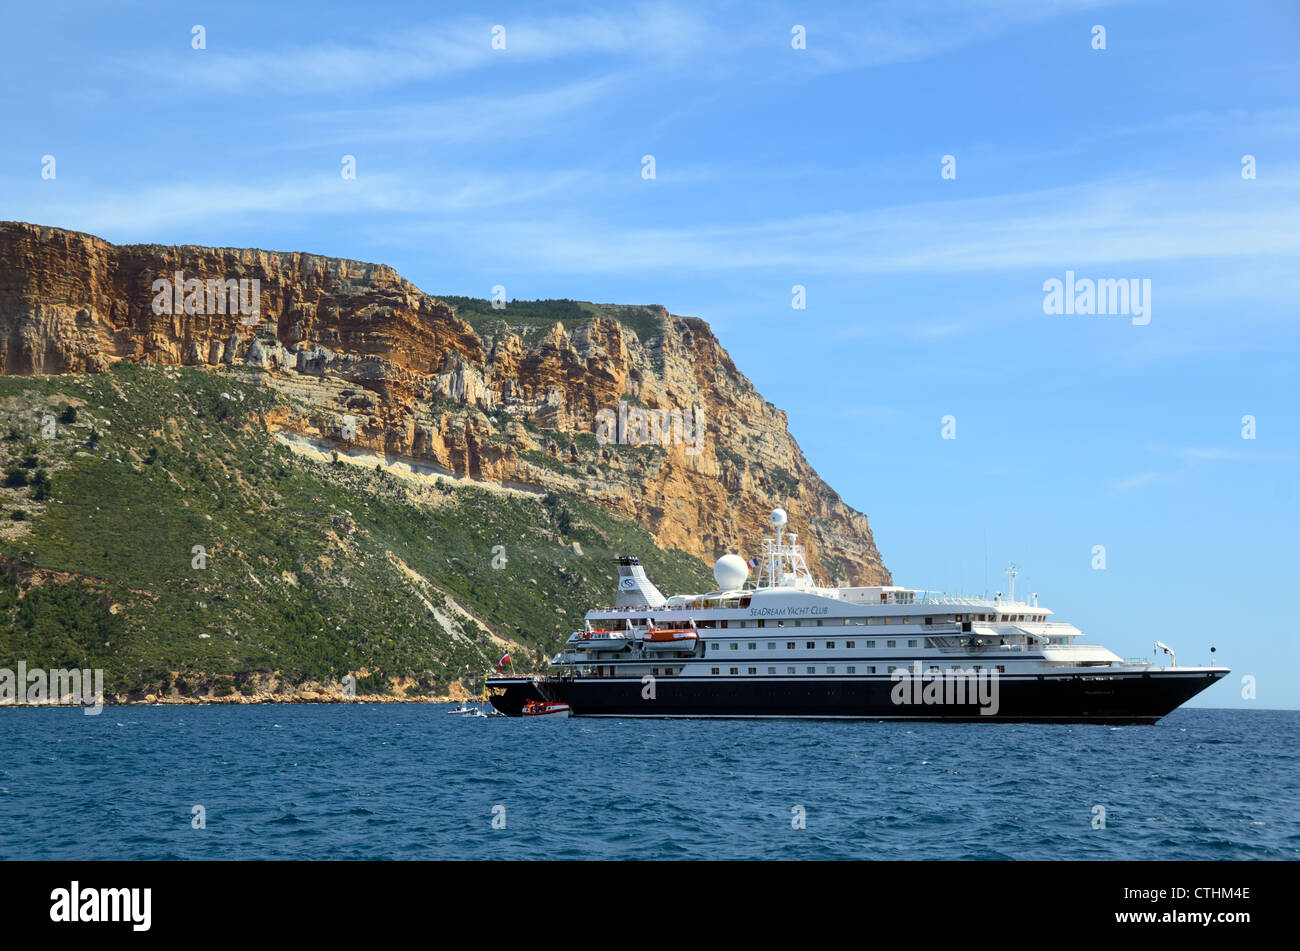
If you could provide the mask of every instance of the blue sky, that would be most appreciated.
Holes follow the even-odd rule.
[[[1300,5],[1289,3],[920,2],[891,4],[472,4],[48,4],[5,10],[0,69],[7,90],[0,161],[0,216],[87,231],[111,240],[301,250],[388,263],[429,293],[486,296],[499,283],[511,298],[565,297],[619,303],[655,303],[707,321],[763,395],[785,410],[808,460],[850,504],[869,514],[879,546],[898,583],[977,593],[987,585],[1003,589],[1002,567],[1018,561],[1024,590],[1124,656],[1149,656],[1156,638],[1176,648],[1181,663],[1205,663],[1211,642],[1235,673],[1194,702],[1201,706],[1300,707],[1300,651],[1286,605],[1297,588],[1300,295]],[[1151,319],[1043,314],[1044,280],[1078,277],[1151,280]],[[1257,700],[1242,699],[1240,676],[1256,677]],[[341,177],[342,155],[356,156],[356,180]],[[807,288],[807,309],[791,308],[793,285]],[[794,25],[806,27],[806,50],[790,48]],[[957,439],[941,439],[943,416],[955,416]],[[1093,570],[1093,545],[1106,546],[1106,570]],[[206,27],[206,49],[191,48],[193,25]],[[56,178],[41,178],[42,156],[55,156]],[[942,156],[955,156],[956,178],[941,178]],[[1256,179],[1242,178],[1242,156],[1255,156]],[[1257,439],[1241,438],[1246,414],[1256,417]],[[1106,50],[1093,49],[1093,26],[1105,26]],[[491,49],[496,24],[505,27],[506,49]],[[654,155],[656,178],[642,178],[645,155]]]

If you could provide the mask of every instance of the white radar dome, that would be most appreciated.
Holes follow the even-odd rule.
[[[727,554],[718,559],[714,568],[714,576],[720,591],[729,591],[741,588],[748,576],[749,570],[746,561],[736,554]]]
[[[771,514],[771,523],[774,528],[780,528],[787,524],[788,519],[786,511],[781,508],[775,508]]]

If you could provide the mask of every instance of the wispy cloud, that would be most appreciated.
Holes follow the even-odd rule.
[[[232,93],[263,95],[270,89],[281,95],[353,92],[435,80],[486,69],[508,69],[515,65],[590,56],[641,57],[668,60],[695,54],[710,36],[706,21],[688,9],[671,5],[645,5],[616,14],[596,14],[546,18],[516,18],[501,24],[487,14],[481,19],[462,18],[430,23],[398,32],[372,34],[347,42],[326,42],[229,53],[215,43],[201,53],[162,63],[152,58],[123,60],[122,67],[144,70],[174,85]],[[505,49],[493,48],[493,28],[504,26]]]
[[[1243,444],[1250,448],[1230,448],[1219,446],[1201,446],[1147,445],[1148,451],[1160,454],[1174,456],[1190,463],[1233,462],[1271,462],[1300,460],[1300,451],[1277,451],[1261,449],[1255,449],[1257,442],[1242,440]]]
[[[1300,255],[1300,178],[1290,169],[1271,182],[1226,182],[1222,179],[1108,181],[980,198],[899,205],[857,213],[829,213],[725,225],[693,224],[680,227],[628,227],[606,216],[602,219],[503,223],[478,236],[498,250],[512,248],[543,258],[545,264],[590,271],[723,270],[778,268],[805,273],[959,273],[994,270],[1058,269],[1217,258]]]
[[[1136,491],[1153,486],[1173,484],[1178,481],[1172,474],[1155,471],[1147,471],[1112,480],[1108,484],[1111,490],[1116,492],[1127,493]]]

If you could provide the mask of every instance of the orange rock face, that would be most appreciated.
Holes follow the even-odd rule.
[[[661,546],[680,548],[710,561],[728,550],[752,554],[772,506],[787,507],[816,575],[857,584],[889,583],[865,515],[848,507],[808,464],[789,432],[785,413],[768,404],[734,365],[705,322],[656,309],[603,307],[595,318],[579,311],[554,324],[505,310],[474,325],[385,266],[299,253],[150,245],[116,246],[93,236],[22,223],[0,223],[0,366],[7,375],[99,372],[120,359],[260,371],[285,400],[269,422],[283,430],[398,456],[462,475],[581,497],[634,520],[652,533]],[[256,312],[243,314],[220,295],[240,280]]]

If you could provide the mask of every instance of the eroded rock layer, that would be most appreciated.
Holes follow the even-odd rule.
[[[810,565],[823,579],[865,584],[889,582],[865,515],[850,508],[818,477],[789,433],[785,413],[766,402],[737,368],[703,320],[673,316],[660,308],[577,305],[557,320],[541,319],[523,303],[463,320],[451,305],[422,292],[387,266],[308,254],[191,246],[115,245],[90,235],[23,223],[0,223],[0,367],[6,375],[97,372],[122,359],[258,371],[285,397],[271,424],[287,432],[401,457],[477,479],[586,497],[647,527],[660,543],[711,560],[727,550],[751,554],[772,506],[785,506],[808,551]]]

